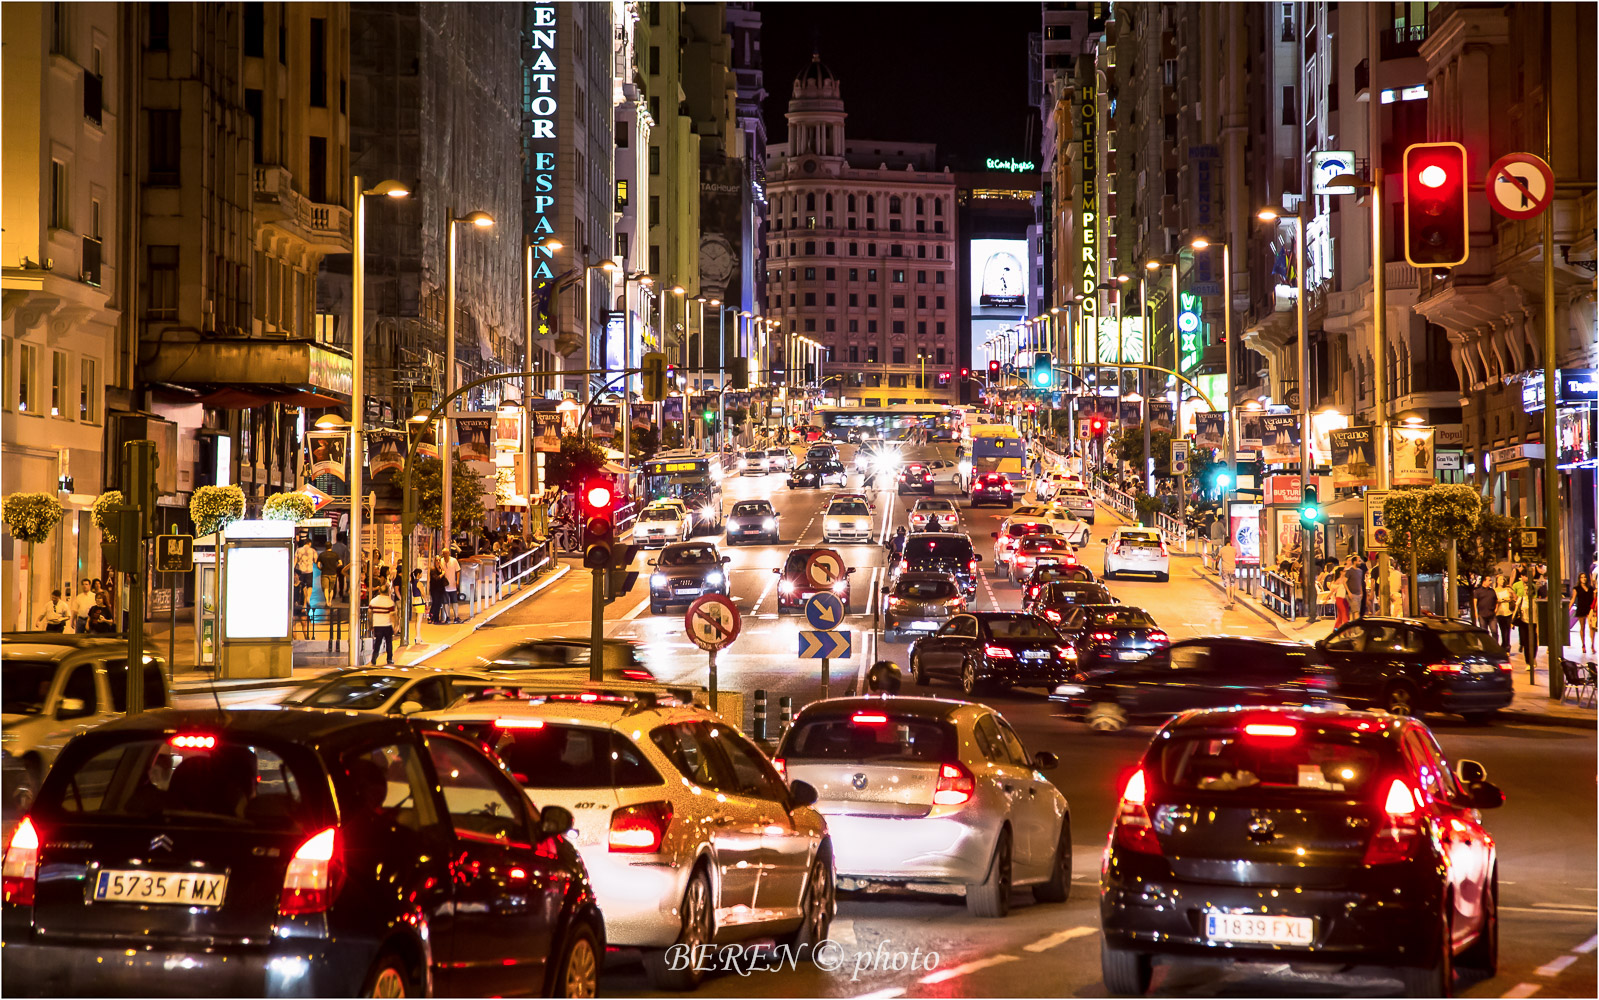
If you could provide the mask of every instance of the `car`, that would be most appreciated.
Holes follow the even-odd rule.
[[[788,448],[771,448],[766,450],[768,470],[775,472],[786,472],[792,469],[796,463],[793,453]]]
[[[909,463],[902,468],[897,477],[897,494],[902,495],[910,493],[922,493],[930,496],[937,490],[933,470],[925,463]]]
[[[1096,731],[1116,732],[1131,724],[1160,723],[1184,711],[1232,706],[1333,705],[1337,696],[1337,675],[1313,647],[1292,641],[1215,635],[1172,642],[1165,655],[1127,663],[1081,664],[1081,676],[1056,687],[1049,700],[1064,704],[1069,716],[1082,718]]]
[[[633,532],[634,543],[644,548],[663,547],[668,544],[687,540],[692,534],[692,522],[681,504],[664,504],[656,502],[651,504],[639,513],[635,522]]]
[[[1101,972],[1109,993],[1140,996],[1149,990],[1153,961],[1222,960],[1284,964],[1388,966],[1411,997],[1451,996],[1454,968],[1472,968],[1485,978],[1495,974],[1498,961],[1498,876],[1496,843],[1477,811],[1501,806],[1505,798],[1479,763],[1463,759],[1452,769],[1430,731],[1417,720],[1380,713],[1301,708],[1233,708],[1185,713],[1160,728],[1124,783],[1100,866]]]
[[[1339,696],[1353,703],[1379,707],[1397,715],[1420,715],[1428,712],[1457,713],[1474,723],[1484,721],[1513,700],[1513,665],[1492,634],[1466,622],[1440,618],[1391,618],[1369,617],[1349,623],[1315,644],[1338,675]]]
[[[516,641],[478,658],[473,668],[497,678],[587,681],[591,677],[592,641],[588,636],[555,636]],[[602,644],[602,676],[605,680],[651,682],[655,677],[638,644],[624,639],[603,639]],[[457,682],[456,687],[465,686],[466,682]]]
[[[691,989],[705,964],[673,962],[669,949],[774,937],[805,950],[824,941],[835,910],[833,848],[824,818],[813,808],[816,792],[802,781],[788,784],[761,750],[720,717],[703,708],[674,701],[660,693],[602,686],[556,698],[495,699],[463,704],[429,717],[485,744],[504,759],[531,801],[565,807],[576,818],[570,838],[582,858],[606,921],[607,944],[643,950],[645,970],[655,988]]]
[[[953,531],[959,528],[959,512],[954,502],[946,498],[923,498],[917,500],[910,509],[907,516],[911,531]]]
[[[1053,534],[1053,523],[1046,517],[1037,517],[1014,514],[1001,521],[999,529],[989,535],[995,540],[994,551],[994,567],[996,572],[1000,571],[1009,560],[1010,549],[1024,537]]]
[[[1053,493],[1053,502],[1061,505],[1066,512],[1091,525],[1095,523],[1096,506],[1091,493],[1080,484],[1074,485],[1062,482]]]
[[[726,530],[726,542],[730,545],[740,542],[754,541],[779,542],[779,515],[770,500],[735,501],[730,513]]]
[[[291,692],[278,703],[283,707],[321,709],[405,716],[446,707],[467,692],[494,681],[494,673],[478,670],[467,670],[420,665],[416,666],[365,667],[339,672],[333,676],[324,676]]]
[[[1092,536],[1091,529],[1088,523],[1068,513],[1052,511],[1046,518],[1053,532],[1068,539],[1076,550],[1086,547]]]
[[[58,754],[75,735],[125,715],[127,708],[127,640],[48,632],[5,633],[0,650],[0,698],[3,702],[3,737],[0,754],[4,761],[4,805],[9,810],[26,810]],[[171,703],[164,658],[146,654],[140,674],[145,709],[162,708]]]
[[[1013,487],[1009,478],[1004,473],[983,473],[972,476],[969,503],[973,508],[990,504],[1002,504],[1008,508],[1014,505]]]
[[[1005,561],[1002,566],[1002,574],[1024,588],[1031,582],[1032,575],[1039,567],[1076,564],[1075,547],[1064,537],[1053,534],[1037,534],[1022,537],[1007,548]]]
[[[806,450],[805,462],[825,462],[829,463],[838,461],[839,454],[837,446],[833,444],[820,443],[812,445]]]
[[[957,580],[948,574],[929,572],[906,572],[898,575],[891,586],[883,587],[884,607],[884,639],[889,642],[900,641],[907,633],[914,634],[935,631],[955,613],[965,610],[967,603],[965,593]]]
[[[1106,579],[1130,574],[1152,574],[1157,581],[1164,582],[1169,579],[1169,553],[1160,533],[1157,529],[1117,527],[1106,544],[1102,577]]]
[[[1023,503],[1012,508],[1012,517],[1029,517],[1044,520],[1050,519],[1053,513],[1051,506],[1046,503]]]
[[[827,542],[872,542],[875,529],[869,505],[864,500],[834,498],[827,507],[822,517],[822,541]]]
[[[745,451],[739,461],[739,467],[742,475],[761,475],[773,470],[769,469],[767,452],[760,450]]]
[[[693,541],[672,544],[665,547],[658,558],[649,560],[648,565],[652,570],[649,580],[650,610],[653,615],[663,613],[671,604],[688,604],[707,594],[727,595],[729,591],[728,565],[732,558],[720,555],[714,543]]]
[[[816,808],[827,820],[840,887],[850,890],[880,886],[935,892],[963,892],[968,913],[979,918],[1000,918],[1008,914],[1013,887],[1029,886],[1039,902],[1066,902],[1072,878],[1071,814],[1066,798],[1042,773],[1059,765],[1049,751],[1030,755],[1003,716],[986,706],[958,700],[917,697],[858,697],[816,700],[802,709],[781,741],[775,759],[795,787],[802,782],[817,789]]]
[[[1036,478],[1033,483],[1033,494],[1040,500],[1047,500],[1055,496],[1058,490],[1066,486],[1075,484],[1075,478],[1063,473],[1056,472],[1054,473],[1047,473]]]
[[[844,500],[851,500],[865,503],[870,511],[875,514],[876,508],[876,501],[870,493],[857,491],[840,491],[832,494],[829,499],[829,503]]]
[[[853,567],[848,567],[842,556],[836,549],[821,547],[802,547],[791,550],[783,565],[772,570],[777,577],[778,615],[802,608],[807,600],[820,590],[829,589],[839,597],[847,612],[851,605],[851,591],[849,578],[855,571]],[[843,576],[823,587],[812,582],[807,574],[807,567],[811,558],[820,552],[832,555],[839,566],[844,566]]]
[[[566,837],[574,822],[567,808],[530,801],[500,762],[467,739],[389,716],[298,709],[181,711],[162,709],[111,722],[70,742],[6,845],[4,918],[6,990],[44,995],[255,996],[594,995],[607,944],[604,923],[578,850]]]
[[[1091,584],[1096,582],[1094,575],[1088,567],[1077,561],[1068,561],[1046,565],[1035,569],[1026,586],[1022,587],[1023,606],[1024,610],[1031,610],[1043,587],[1056,582],[1071,582]],[[1088,603],[1119,603],[1118,599],[1111,595],[1108,600]]]
[[[976,593],[978,560],[968,535],[951,532],[922,532],[906,537],[901,553],[901,559],[892,576],[907,572],[935,572],[949,575],[955,578],[969,599]]]
[[[1117,603],[1103,584],[1089,579],[1077,580],[1066,580],[1056,579],[1045,582],[1036,579],[1023,590],[1023,610],[1040,615],[1055,624],[1061,623],[1065,611],[1076,605],[1111,604]]]
[[[1163,661],[1171,641],[1169,635],[1145,609],[1125,604],[1116,603],[1093,605],[1078,604],[1062,611],[1062,620],[1057,629],[1065,636],[1079,670],[1086,671],[1113,664],[1137,662],[1149,658]]]
[[[835,461],[814,462],[809,460],[793,468],[787,477],[786,485],[791,488],[821,488],[830,483],[841,486],[845,485],[846,475],[843,465]]]
[[[1077,671],[1067,638],[1053,624],[1037,616],[1014,612],[970,612],[956,615],[939,630],[914,642],[910,650],[910,668],[916,684],[927,685],[935,676],[955,681],[969,697],[994,684],[1012,687],[1043,687],[1049,690],[1073,677]]]

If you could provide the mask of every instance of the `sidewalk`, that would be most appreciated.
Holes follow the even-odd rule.
[[[329,651],[327,639],[294,639],[294,667],[289,677],[212,680],[212,674],[195,666],[193,660],[193,626],[180,623],[177,632],[177,661],[174,667],[173,691],[178,695],[209,692],[213,690],[238,692],[297,686],[348,666],[348,647],[341,642],[338,651]],[[472,617],[457,624],[421,624],[411,645],[396,645],[394,660],[396,667],[417,665],[444,651],[512,608],[542,592],[570,573],[571,565],[562,565]],[[167,632],[147,633],[147,646],[153,654],[166,655]],[[362,663],[371,656],[371,639],[369,635],[364,642]]]

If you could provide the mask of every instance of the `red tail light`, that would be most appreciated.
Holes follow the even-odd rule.
[[[649,682],[654,680],[653,676],[646,670],[635,668],[623,668],[622,673],[623,677],[629,680]]]
[[[1387,787],[1379,822],[1365,853],[1363,864],[1371,865],[1402,862],[1410,858],[1421,833],[1419,810],[1415,793],[1403,779],[1394,778]]]
[[[25,817],[14,831],[4,853],[3,870],[3,898],[5,903],[29,906],[33,905],[34,901],[40,839],[31,818]]]
[[[984,648],[985,653],[988,657],[996,659],[1014,659],[1014,655],[1011,650],[1005,647],[988,644]]]
[[[171,738],[169,742],[173,747],[188,749],[213,749],[216,745],[216,736],[188,734],[175,736]]]
[[[612,853],[659,853],[673,816],[673,808],[670,802],[657,801],[622,807],[613,811],[609,828],[608,847]]]
[[[336,828],[329,827],[313,835],[301,844],[288,865],[280,895],[279,914],[296,915],[319,913],[328,909],[342,879],[343,870]]]
[[[941,765],[938,779],[933,795],[933,800],[936,805],[961,805],[971,800],[975,793],[975,779],[969,770],[959,763],[946,763]]]
[[[1426,671],[1431,674],[1459,674],[1462,670],[1462,665],[1458,663],[1445,662],[1429,664],[1426,668]]]
[[[772,762],[777,773],[786,780],[787,776],[786,771],[786,760],[781,757],[773,757]]]
[[[1090,634],[1090,638],[1097,641],[1109,641],[1115,638],[1114,633],[1101,631]]]
[[[1062,617],[1059,612],[1052,609],[1047,609],[1042,612],[1045,618],[1052,622],[1058,623],[1062,621]]]
[[[1147,638],[1151,641],[1157,643],[1170,643],[1169,635],[1163,631],[1154,631],[1147,634]]]
[[[852,724],[885,724],[888,720],[886,715],[879,713],[855,713],[851,718]]]
[[[978,569],[979,560],[975,559],[970,560],[968,566],[970,572],[974,572]]]
[[[495,720],[493,726],[498,729],[543,729],[544,721],[540,719],[509,717],[503,717]]]
[[[1513,665],[1508,661],[1498,664],[1498,668],[1501,672],[1512,673],[1514,669]]]
[[[1160,849],[1147,806],[1147,781],[1144,770],[1140,769],[1134,773],[1127,783],[1120,801],[1112,835],[1114,845],[1139,853],[1158,854]]]
[[[1298,728],[1292,725],[1261,723],[1251,723],[1244,726],[1244,735],[1248,737],[1263,738],[1288,739],[1296,738],[1299,734]]]

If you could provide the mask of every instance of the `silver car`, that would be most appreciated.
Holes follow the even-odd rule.
[[[1064,902],[1071,886],[1072,854],[1069,807],[1064,796],[1041,772],[1057,765],[1056,755],[1044,751],[1029,757],[1010,725],[989,706],[962,701],[911,697],[859,697],[815,701],[801,712],[783,739],[775,760],[790,782],[802,781],[814,787],[833,842],[840,889],[887,885],[935,893],[964,894],[969,913],[983,918],[1006,915],[1013,886],[1031,886],[1039,901]]]

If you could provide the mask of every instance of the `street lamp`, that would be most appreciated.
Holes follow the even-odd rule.
[[[1146,491],[1151,494],[1155,493],[1154,476],[1155,461],[1152,452],[1151,408],[1149,385],[1150,372],[1147,367],[1139,369],[1139,382],[1140,394],[1143,398],[1143,430],[1146,473]],[[1143,330],[1143,365],[1153,365],[1152,336],[1153,316],[1147,308],[1147,276],[1158,272],[1163,265],[1162,259],[1150,259],[1145,262],[1145,275],[1141,276],[1141,314]],[[1172,259],[1172,285],[1173,331],[1174,345],[1177,335],[1177,263],[1174,255]]]
[[[352,291],[352,390],[350,453],[351,512],[350,517],[350,577],[351,581],[349,663],[352,668],[361,664],[362,640],[359,595],[364,576],[363,498],[365,490],[364,422],[365,412],[364,387],[364,311],[365,197],[378,196],[400,199],[409,196],[409,189],[398,181],[386,180],[369,189],[364,189],[359,174],[352,177],[353,204]]]
[[[1301,494],[1309,486],[1311,477],[1310,446],[1311,439],[1310,408],[1309,352],[1305,324],[1304,247],[1304,221],[1301,215],[1271,205],[1257,212],[1257,218],[1270,223],[1283,219],[1292,220],[1295,234],[1296,308],[1296,325],[1299,344],[1299,385],[1301,424],[1301,454],[1300,458]],[[1312,532],[1303,533],[1301,546],[1306,606],[1309,617],[1314,622],[1316,612],[1312,565]]]
[[[490,228],[494,223],[492,216],[480,209],[457,217],[452,206],[447,212],[446,350],[445,395],[450,396],[456,388],[456,366],[455,331],[456,324],[457,224],[469,224],[480,229]],[[457,403],[452,401],[445,416],[445,429],[442,445],[442,510],[445,552],[448,552],[453,535],[452,500],[454,451],[453,446],[454,420]]]
[[[1236,475],[1235,445],[1234,441],[1232,396],[1233,384],[1232,362],[1233,350],[1231,327],[1231,282],[1230,244],[1226,242],[1212,243],[1202,235],[1193,239],[1190,245],[1196,252],[1219,246],[1223,255],[1224,315],[1225,393],[1226,402],[1224,430],[1226,441],[1225,451],[1229,478]],[[1225,502],[1225,494],[1221,499]]]

